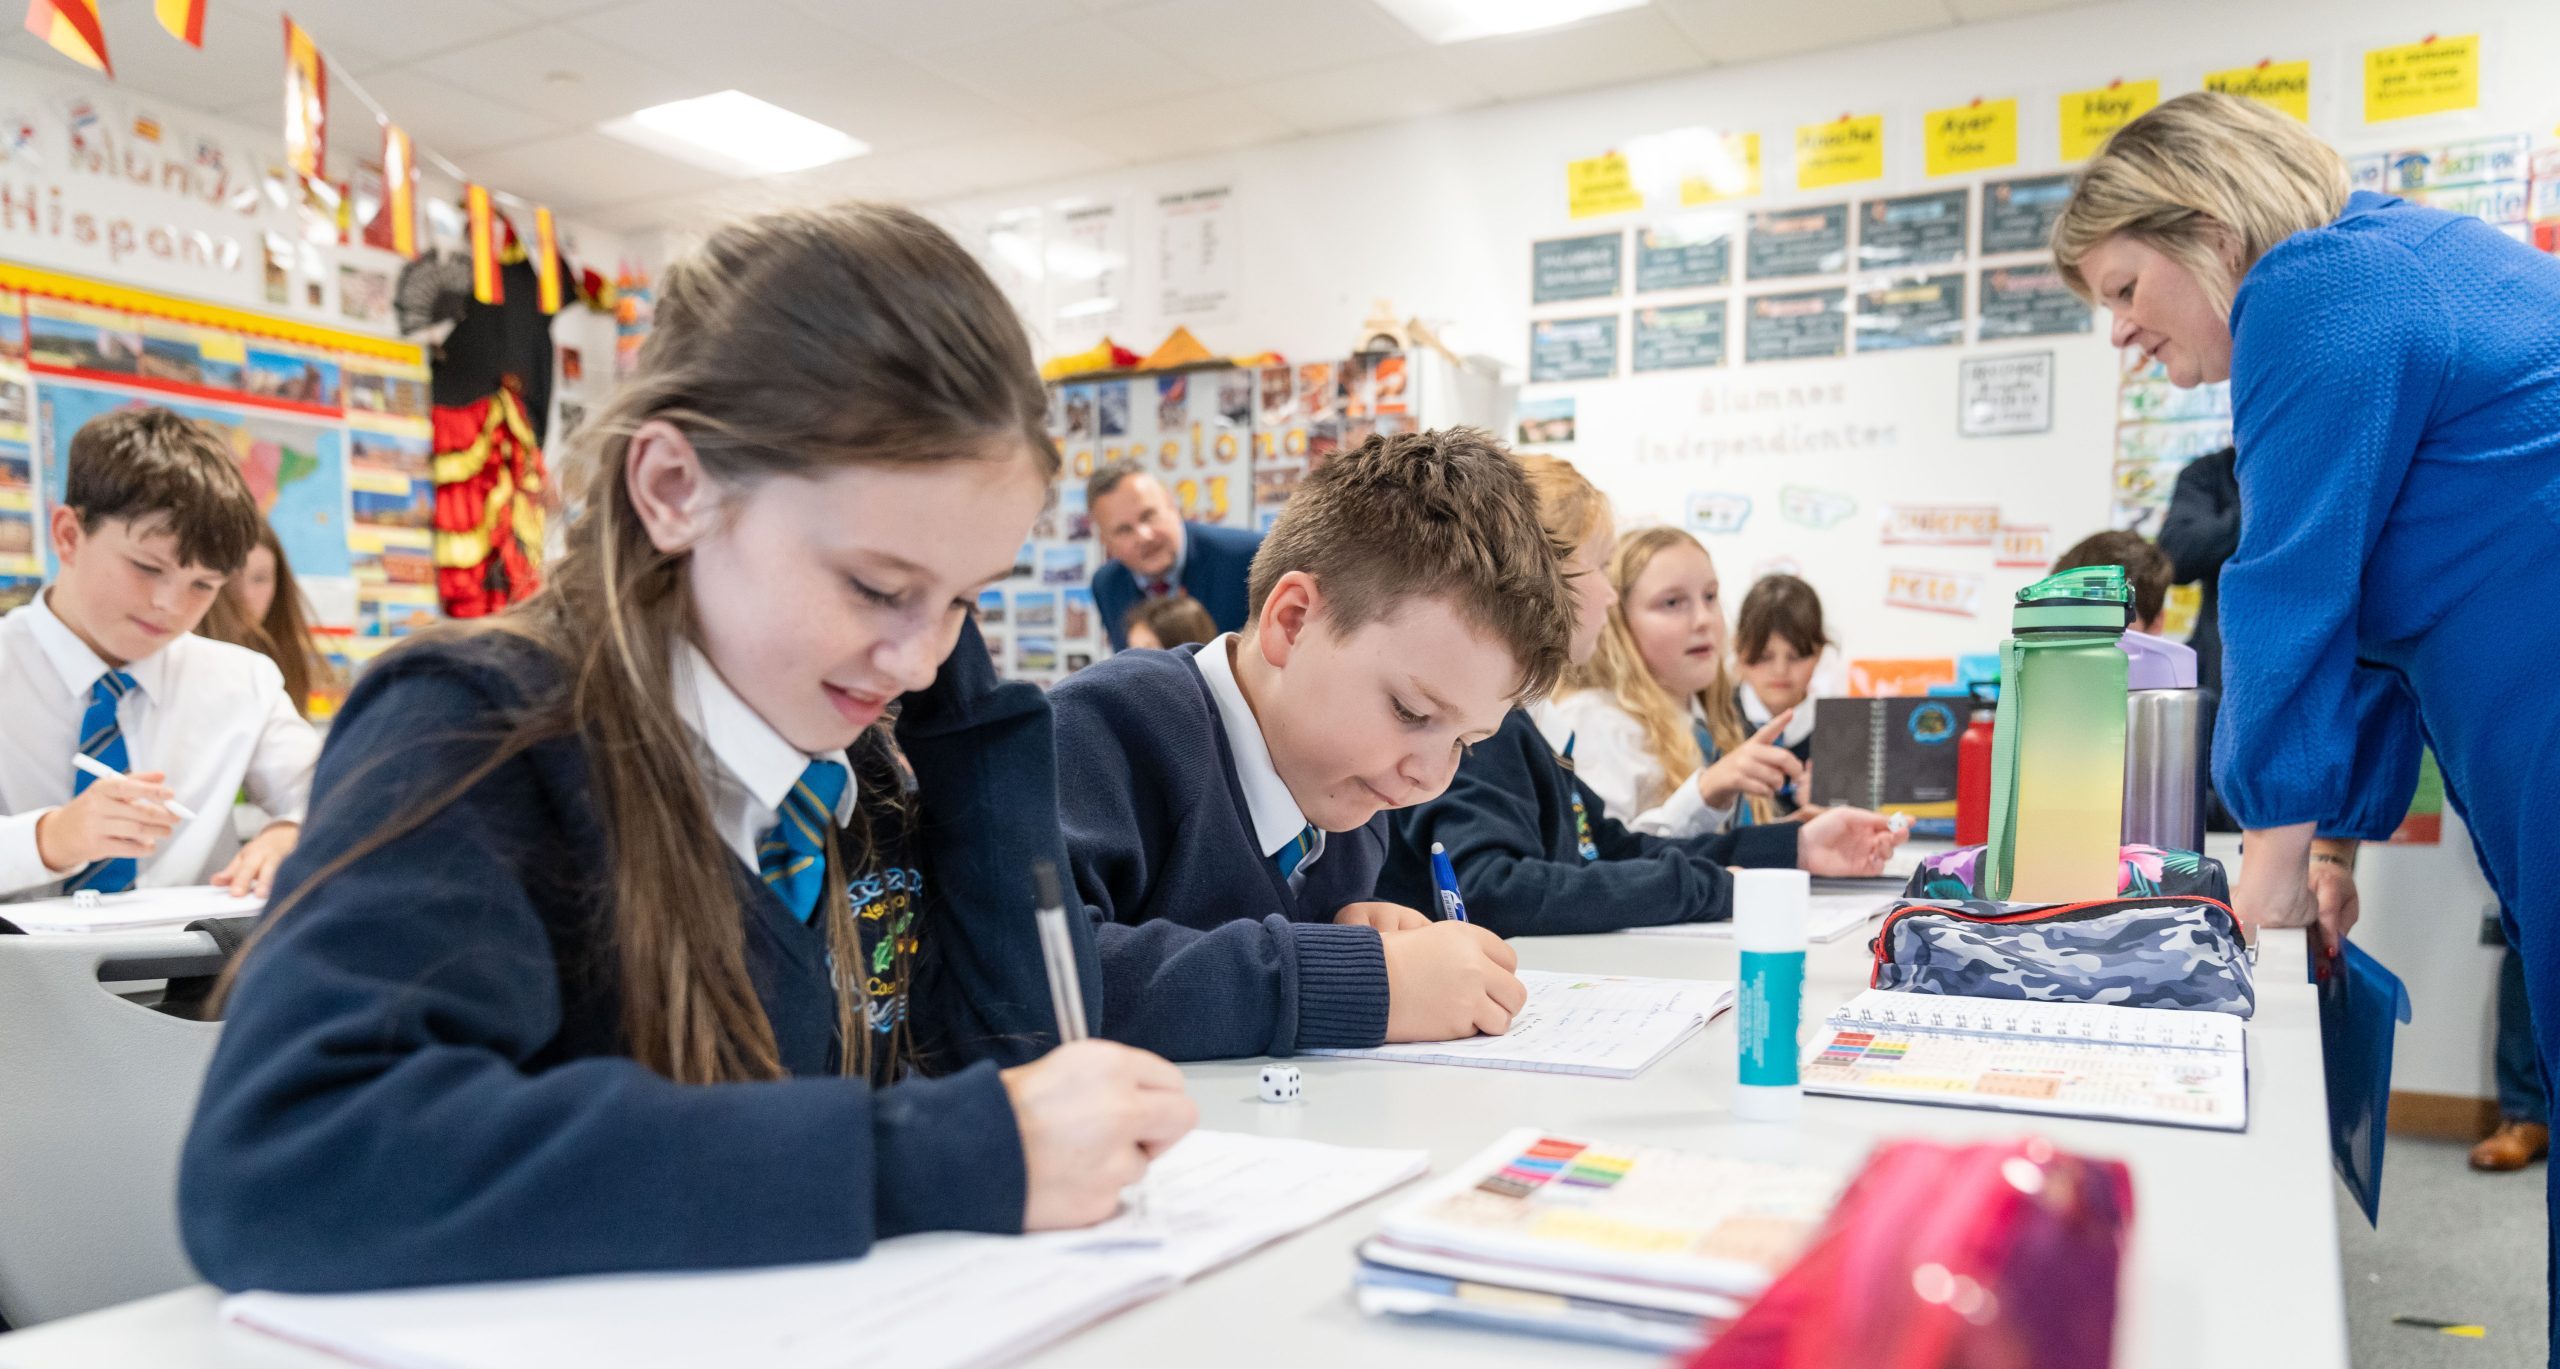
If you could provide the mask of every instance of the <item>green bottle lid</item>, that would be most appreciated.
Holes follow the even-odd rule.
[[[2120,633],[2130,625],[2132,595],[2123,566],[2107,565],[2058,572],[2018,590],[2012,630],[2024,632]]]

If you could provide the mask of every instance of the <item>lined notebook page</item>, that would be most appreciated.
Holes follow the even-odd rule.
[[[1567,974],[1524,970],[1518,973],[1530,996],[1506,1034],[1437,1042],[1390,1044],[1368,1049],[1311,1051],[1307,1054],[1627,1078],[1644,1070],[1734,1001],[1733,982]]]

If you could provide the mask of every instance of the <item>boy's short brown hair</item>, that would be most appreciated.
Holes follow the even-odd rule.
[[[258,540],[263,516],[225,441],[211,429],[161,406],[140,406],[107,413],[85,423],[70,440],[63,504],[78,516],[83,530],[93,532],[103,523],[123,519],[142,531],[159,522],[177,535],[179,561],[228,575],[238,571]]]
[[[2174,563],[2164,551],[2137,533],[2119,530],[2092,534],[2065,552],[2054,564],[2053,572],[2112,565],[2123,567],[2133,594],[2134,622],[2150,623],[2164,612],[2166,595],[2174,576]]]
[[[1556,545],[1542,526],[1537,496],[1517,459],[1487,432],[1464,427],[1370,438],[1357,449],[1326,461],[1298,485],[1252,562],[1248,590],[1256,619],[1277,581],[1292,571],[1305,571],[1319,583],[1333,632],[1343,635],[1387,616],[1409,598],[1446,598],[1466,622],[1502,641],[1520,666],[1514,699],[1536,699],[1551,690],[1567,663],[1575,611],[1563,564],[1574,549]]]

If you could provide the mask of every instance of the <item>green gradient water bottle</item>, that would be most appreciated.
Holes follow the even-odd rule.
[[[2001,644],[2002,677],[1994,739],[1988,848],[1982,885],[1989,898],[2015,902],[2063,902],[2110,898],[2116,893],[2123,822],[2128,666],[2119,641],[2128,624],[2130,592],[2122,567],[2102,566],[2054,574],[2018,592],[2011,637]]]

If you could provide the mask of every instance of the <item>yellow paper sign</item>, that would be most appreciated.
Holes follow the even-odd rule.
[[[2369,50],[2365,55],[2365,123],[2376,123],[2440,112],[2474,108],[2478,105],[2479,35],[2473,34],[2447,38],[2433,37],[2420,43]]]
[[[1626,157],[1612,152],[1597,157],[1569,162],[1567,166],[1569,214],[1576,219],[1632,212],[1643,208],[1643,197],[1633,184]]]
[[[2081,161],[2093,156],[2115,131],[2159,103],[2158,80],[2112,82],[2109,86],[2062,95],[2058,107],[2062,158],[2066,161]]]
[[[2255,65],[2207,73],[2204,79],[2205,89],[2259,101],[2302,122],[2309,121],[2310,64],[2307,60],[2281,63],[2266,61]]]
[[[1758,195],[1762,189],[1761,137],[1756,133],[1725,134],[1720,140],[1722,156],[1720,165],[1695,168],[1684,173],[1681,180],[1681,204],[1691,206]]]
[[[1882,178],[1884,169],[1883,116],[1878,114],[1798,126],[1795,137],[1795,156],[1798,188],[1809,189]]]
[[[2018,160],[2016,100],[1979,100],[1963,106],[1931,111],[1926,117],[1923,133],[1925,173],[1932,177],[2010,166]]]

